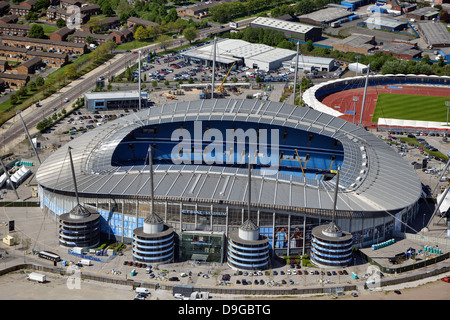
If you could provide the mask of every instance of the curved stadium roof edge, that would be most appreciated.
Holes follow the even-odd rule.
[[[350,82],[359,84],[359,87],[364,87],[366,75],[354,77],[335,79],[318,84],[306,90],[303,95],[303,100],[305,104],[316,110],[338,117],[343,115],[343,113],[329,107],[318,100],[323,95],[334,93],[333,89],[342,86],[346,87],[350,85]],[[392,84],[415,85],[422,84],[423,80],[426,83],[450,85],[450,77],[448,76],[427,75],[405,74],[388,74],[384,75],[369,75],[369,83],[379,83],[385,80],[387,84]],[[350,87],[348,88],[341,88],[340,91],[355,87]],[[395,83],[388,83],[392,81]]]
[[[254,100],[226,99],[214,99],[171,103],[140,111],[118,119],[87,132],[63,146],[42,163],[35,176],[40,187],[57,193],[75,195],[67,148],[71,146],[79,196],[94,197],[150,198],[149,167],[144,165],[113,166],[111,161],[114,150],[125,137],[135,129],[154,124],[177,122],[188,122],[197,120],[242,121],[293,128],[335,139],[342,144],[343,151],[337,207],[337,211],[379,212],[400,210],[416,203],[421,194],[421,183],[412,167],[384,142],[365,130],[343,120],[310,108],[305,108],[278,102]],[[155,164],[154,169],[155,198],[174,200],[237,204],[245,205],[247,200],[247,169],[209,165],[191,165]],[[305,208],[332,210],[335,179],[327,181],[310,179],[278,172],[276,175],[266,176],[255,172],[252,176],[252,205],[268,208],[294,210]]]

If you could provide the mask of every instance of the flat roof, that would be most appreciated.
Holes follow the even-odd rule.
[[[350,12],[346,9],[333,7],[329,7],[324,9],[323,9],[306,14],[299,16],[299,19],[305,18],[313,20],[319,22],[325,22],[325,23],[337,20],[346,17],[356,14],[354,12]]]
[[[251,22],[251,24],[259,25],[269,27],[290,31],[292,32],[305,33],[313,29],[317,28],[319,27],[316,27],[300,23],[286,21],[278,19],[263,17],[258,17],[258,18]]]
[[[450,44],[450,34],[447,29],[445,24],[439,23],[427,22],[429,23],[419,23],[418,26],[423,33],[426,39],[430,45],[439,45],[441,44],[446,45]]]
[[[252,56],[251,59],[254,60],[266,62],[270,62],[282,60],[286,60],[296,55],[296,52],[292,50],[280,48],[274,48],[269,51],[266,51],[256,55]]]
[[[320,64],[328,65],[334,61],[334,59],[330,58],[322,57],[310,56],[300,55],[299,58],[299,64],[301,63]],[[291,61],[294,63],[296,58],[295,58]]]
[[[127,99],[136,99],[139,97],[139,93],[136,91],[118,91],[114,92],[88,92],[84,93],[84,96],[88,99],[120,99],[118,98]]]
[[[359,34],[353,34],[348,37],[344,39],[342,39],[336,42],[336,44],[348,45],[349,46],[356,48],[365,48],[370,50],[371,49],[375,47],[375,45],[370,43],[375,38],[374,36]]]
[[[390,27],[394,28],[403,25],[407,24],[407,22],[401,21],[394,19],[381,16],[372,16],[367,19],[364,22],[367,24],[382,26]]]
[[[250,59],[268,62],[284,59],[296,54],[296,52],[292,50],[277,48],[262,44],[256,44],[237,39],[219,39],[216,43],[216,62],[229,64],[242,59]],[[213,43],[184,52],[184,55],[193,58],[197,58],[212,61],[214,56]]]

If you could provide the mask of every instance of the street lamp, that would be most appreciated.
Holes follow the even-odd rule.
[[[447,127],[449,124],[449,113],[450,101],[446,101],[445,104],[447,107]]]
[[[356,57],[355,55],[355,59],[357,60],[356,72],[356,76],[358,76],[359,61],[360,57],[358,54]]]
[[[356,103],[359,99],[359,97],[357,96],[353,96],[354,108],[353,113],[354,111],[353,116],[353,124],[355,124],[355,120],[356,108]]]

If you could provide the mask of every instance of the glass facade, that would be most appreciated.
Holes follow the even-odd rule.
[[[181,261],[193,260],[196,261],[213,262],[224,263],[224,241],[225,239],[223,234],[216,234],[193,232],[183,232],[180,236],[180,249],[179,257]]]
[[[155,209],[166,225],[172,227],[177,236],[176,245],[180,250],[173,259],[182,261],[191,260],[193,254],[205,254],[209,261],[224,262],[230,233],[240,227],[248,217],[247,208],[216,203],[211,204],[207,203],[179,202],[172,200],[166,201],[155,201]],[[280,211],[267,208],[252,208],[251,217],[259,227],[260,235],[267,238],[271,256],[287,256],[307,254],[311,251],[312,229],[329,221],[329,213],[321,209],[296,208],[292,211]],[[134,199],[80,198],[80,202],[84,203],[96,209],[100,215],[100,231],[109,238],[126,243],[133,243],[133,230],[143,225],[144,218],[150,213],[150,202],[146,199]],[[381,216],[376,213],[340,212],[338,216],[339,225],[345,230],[352,234],[354,246],[362,248],[392,237],[396,224],[393,217],[387,214]],[[53,217],[57,217],[65,211],[73,207],[75,199],[69,196],[61,195],[56,196],[51,192],[41,190],[41,207]],[[404,216],[409,222],[418,210],[418,205],[413,205],[396,214]],[[200,238],[193,238],[192,234],[198,234]]]

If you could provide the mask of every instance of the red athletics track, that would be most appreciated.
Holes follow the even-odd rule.
[[[378,124],[371,121],[379,93],[391,93],[400,94],[419,95],[442,96],[446,96],[450,97],[450,89],[445,88],[422,86],[407,86],[397,85],[396,87],[403,89],[388,89],[388,85],[384,86],[372,86],[367,88],[367,91],[363,117],[362,121],[364,126],[371,128],[376,128]],[[354,111],[354,106],[353,97],[356,96],[359,98],[356,104],[355,124],[360,123],[363,96],[364,92],[364,88],[346,90],[329,95],[322,99],[321,102],[327,106],[342,113],[346,111]],[[353,122],[353,114],[345,114],[339,117],[345,121]]]

